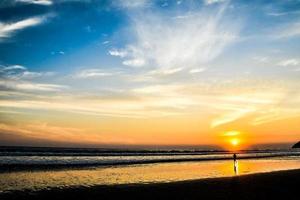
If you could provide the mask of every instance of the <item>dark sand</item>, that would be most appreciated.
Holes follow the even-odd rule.
[[[224,178],[218,178],[199,180],[168,183],[153,184],[135,185],[104,186],[84,187],[61,189],[56,189],[32,192],[28,191],[22,192],[14,192],[10,194],[0,194],[0,200],[11,199],[41,199],[45,200],[68,199],[74,200],[79,199],[83,200],[90,199],[152,199],[150,200],[161,199],[169,200],[178,199],[233,199],[245,200],[250,199],[256,200],[259,199],[273,200],[272,199],[300,200],[300,170],[292,170],[288,171],[284,171],[268,173],[248,175]]]

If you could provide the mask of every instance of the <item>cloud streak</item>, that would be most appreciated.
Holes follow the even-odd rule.
[[[151,5],[151,1],[147,0],[115,0],[117,1],[113,1],[113,5],[116,7],[124,9],[138,9],[143,8],[147,6],[150,6]]]
[[[4,39],[4,38],[8,38],[10,37],[16,32],[23,29],[38,25],[44,22],[46,18],[45,16],[41,16],[39,17],[34,17],[18,21],[10,23],[4,23],[0,22],[0,41]]]
[[[66,87],[68,86],[53,84],[37,83],[25,81],[2,81],[1,79],[0,84],[0,89],[3,90],[8,90],[27,91],[40,91],[49,92],[60,91],[69,87]]]
[[[281,26],[278,32],[275,36],[275,38],[281,39],[285,39],[293,37],[299,37],[300,35],[300,21],[295,21],[297,22],[293,22],[283,26]]]
[[[50,0],[16,0],[16,2],[26,3],[33,4],[48,6],[52,5],[54,3]]]
[[[283,60],[277,64],[280,66],[286,67],[291,66],[299,66],[300,62],[296,59],[285,59],[287,60]]]
[[[75,78],[82,79],[95,78],[111,76],[114,75],[110,72],[108,72],[98,69],[87,69],[80,71],[73,75],[72,77]]]
[[[247,117],[248,124],[255,126],[276,121],[278,120],[282,120],[299,116],[299,110],[296,106],[300,101],[299,95],[293,95],[293,99],[289,99],[289,92],[284,90],[271,91],[262,93],[249,93],[246,95],[228,96],[224,96],[220,102],[216,104],[216,108],[223,111],[224,114],[221,115],[212,120],[211,125],[212,128],[229,124]]]
[[[206,5],[210,5],[218,3],[226,2],[228,0],[204,0],[204,2]]]
[[[43,91],[47,92],[54,91],[59,91],[66,88],[68,87],[66,86],[54,84],[38,83],[31,81],[37,78],[45,77],[49,77],[55,74],[52,72],[39,72],[29,71],[25,66],[17,65],[12,65],[10,66],[0,66],[0,90],[8,90],[29,91]]]
[[[28,79],[32,79],[42,77],[46,77],[54,75],[54,72],[39,72],[29,71],[25,66],[19,65],[12,65],[8,66],[0,66],[0,78],[4,79],[2,80],[7,80]]]

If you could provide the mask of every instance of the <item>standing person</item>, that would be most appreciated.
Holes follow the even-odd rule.
[[[234,168],[234,173],[237,174],[237,155],[235,154],[233,154]]]

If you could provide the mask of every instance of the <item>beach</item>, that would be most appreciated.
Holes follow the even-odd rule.
[[[143,184],[129,184],[109,186],[77,187],[58,189],[54,189],[35,191],[22,191],[0,194],[0,199],[47,199],[51,200],[58,199],[115,199],[119,198],[126,199],[244,199],[299,199],[300,171],[299,169],[295,170],[290,170],[246,175],[221,178],[215,178],[196,180],[165,183]]]
[[[296,199],[298,186],[300,182],[300,158],[298,150],[277,150],[245,151],[238,153],[235,163],[230,152],[170,152],[166,151],[136,152],[95,152],[90,153],[85,150],[69,150],[49,149],[36,151],[29,147],[26,152],[18,149],[13,151],[3,150],[0,154],[0,199],[103,199],[115,199],[119,198],[132,199],[259,199],[283,198]]]

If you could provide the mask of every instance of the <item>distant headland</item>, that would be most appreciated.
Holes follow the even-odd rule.
[[[293,145],[292,148],[300,148],[300,140],[299,142]]]

